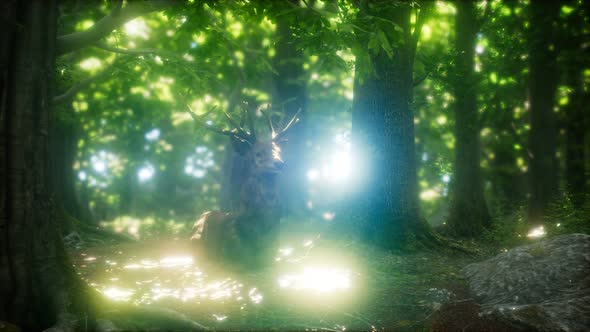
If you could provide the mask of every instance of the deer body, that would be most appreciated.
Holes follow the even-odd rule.
[[[250,127],[250,134],[240,127],[232,131],[214,130],[231,137],[235,156],[232,160],[230,179],[231,188],[239,189],[239,195],[231,195],[230,212],[212,211],[203,213],[194,225],[191,239],[197,243],[201,250],[212,258],[233,261],[259,263],[276,245],[278,241],[279,227],[282,209],[279,197],[279,180],[281,171],[284,165],[280,155],[280,149],[274,138],[278,137],[269,118],[269,124],[273,138],[270,142],[256,140],[252,121]],[[281,133],[282,135],[294,121],[293,119]],[[234,123],[230,116],[226,114],[230,123]]]

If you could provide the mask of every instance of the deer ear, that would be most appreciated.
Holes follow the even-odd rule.
[[[235,138],[232,138],[231,141],[233,149],[240,155],[244,155],[248,152],[251,147],[249,143],[249,142]]]

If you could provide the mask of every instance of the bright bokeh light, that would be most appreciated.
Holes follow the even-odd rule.
[[[420,199],[426,201],[428,201],[436,199],[440,197],[440,193],[437,191],[433,189],[429,189],[422,191],[420,194]]]
[[[93,167],[96,172],[100,173],[104,173],[106,170],[106,162],[103,160],[97,160],[93,162]]]
[[[279,251],[280,255],[284,256],[288,256],[292,254],[294,250],[294,248],[290,247],[285,247],[287,248],[283,248],[279,249]]]
[[[450,175],[446,174],[442,176],[442,181],[445,183],[449,183],[450,181]]]
[[[149,164],[148,165],[141,167],[138,171],[137,175],[140,182],[145,182],[151,179],[155,174],[155,170],[153,166]]]
[[[105,296],[113,300],[118,301],[128,301],[130,298],[134,293],[133,291],[116,287],[110,287],[101,291]]]
[[[134,263],[130,264],[124,266],[124,269],[128,269],[132,270],[139,269],[167,268],[188,267],[193,266],[193,258],[190,256],[169,256],[163,258],[158,261],[146,259],[142,260],[138,263]]]
[[[146,140],[150,141],[154,141],[158,139],[159,138],[161,133],[159,129],[155,128],[146,133],[145,136]]]
[[[144,39],[148,39],[150,30],[145,21],[141,18],[138,18],[131,21],[130,21],[124,25],[124,29],[127,35],[134,37],[140,37]]]
[[[87,173],[85,171],[81,171],[78,173],[78,177],[80,181],[85,181],[87,178]]]
[[[102,64],[100,60],[98,58],[92,57],[84,60],[80,62],[79,67],[80,65],[80,68],[86,71],[94,71],[100,68],[101,68]]]
[[[199,146],[195,148],[195,154],[194,154],[186,158],[184,170],[186,174],[196,178],[203,178],[207,173],[209,169],[215,166],[215,163],[213,159],[213,152],[204,146]]]
[[[334,219],[336,213],[329,211],[322,213],[322,218],[325,220],[330,221]]]
[[[289,274],[281,276],[278,281],[280,287],[298,290],[309,290],[321,293],[327,293],[340,290],[345,290],[351,288],[350,271],[341,269],[330,268],[305,267],[302,273],[296,274]]]
[[[107,151],[102,150],[90,156],[89,164],[90,168],[82,169],[78,172],[78,178],[82,181],[88,181],[90,186],[97,186],[103,188],[107,186],[109,179],[112,175],[112,173],[120,170],[122,166],[119,157]]]
[[[545,232],[544,226],[539,226],[530,230],[528,234],[527,235],[528,238],[540,238],[545,236],[546,234],[546,230]]]

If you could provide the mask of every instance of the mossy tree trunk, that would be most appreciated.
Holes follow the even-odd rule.
[[[558,169],[556,156],[557,134],[556,118],[553,109],[555,105],[555,96],[559,75],[557,63],[557,48],[555,44],[556,24],[560,10],[560,3],[556,1],[548,1],[532,0],[530,6],[530,48],[529,57],[530,65],[529,72],[530,121],[531,125],[529,140],[529,151],[530,161],[529,166],[529,188],[530,192],[529,209],[529,221],[533,224],[542,220],[550,203],[557,196],[558,186]]]
[[[453,88],[455,95],[454,113],[455,117],[455,136],[456,140],[455,149],[454,178],[452,185],[452,200],[448,225],[451,233],[457,236],[470,237],[481,234],[484,228],[490,225],[491,219],[484,196],[482,175],[480,167],[480,124],[477,103],[477,81],[474,71],[476,36],[479,29],[477,20],[475,2],[469,1],[458,1],[456,4],[457,12],[455,20],[456,28],[455,43],[456,49]]]
[[[417,166],[415,158],[414,115],[410,106],[413,84],[413,43],[410,29],[411,6],[406,2],[371,1],[360,3],[359,14],[365,18],[372,16],[393,21],[398,28],[393,36],[389,36],[390,40],[403,39],[403,42],[396,42],[389,56],[384,48],[370,50],[369,45],[372,36],[359,32],[359,42],[357,56],[352,117],[352,135],[357,164],[355,168],[360,172],[362,178],[356,199],[357,216],[363,224],[363,231],[367,240],[383,248],[405,250],[419,243],[429,246],[435,243],[436,238],[420,214],[418,197]]]
[[[2,31],[0,105],[0,177],[4,182],[0,190],[0,295],[0,320],[11,322],[28,331],[44,329],[57,323],[64,327],[72,326],[73,321],[67,313],[83,307],[81,300],[80,283],[68,260],[61,240],[59,223],[54,212],[55,208],[50,193],[48,156],[49,152],[48,138],[51,116],[52,87],[56,45],[56,2],[51,0],[2,3],[1,9],[3,25]]]

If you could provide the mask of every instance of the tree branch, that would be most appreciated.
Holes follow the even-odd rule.
[[[154,54],[163,53],[163,51],[156,49],[152,48],[136,49],[126,49],[114,47],[101,42],[92,45],[103,50],[115,53],[117,53],[129,55],[149,55]]]
[[[99,73],[90,77],[81,80],[72,85],[67,91],[60,95],[55,96],[52,100],[52,105],[57,105],[67,101],[73,97],[77,93],[82,90],[86,88],[91,84],[103,78],[106,74],[110,73],[113,66],[113,64],[109,65],[109,66]]]
[[[121,2],[106,16],[99,20],[90,28],[84,31],[64,35],[57,38],[56,53],[57,56],[65,54],[91,45],[97,42],[101,39],[109,34],[115,29],[125,23],[139,16],[152,12],[162,10],[176,3],[174,1],[162,0],[148,0],[144,1],[128,1],[125,6],[121,8]]]

